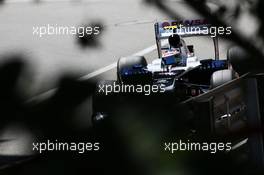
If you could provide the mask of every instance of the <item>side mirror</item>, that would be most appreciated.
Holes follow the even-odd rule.
[[[193,56],[195,55],[194,52],[194,46],[192,45],[187,45],[187,47],[192,57]]]

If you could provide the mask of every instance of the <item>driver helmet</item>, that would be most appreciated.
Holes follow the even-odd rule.
[[[173,34],[169,36],[168,40],[170,47],[174,48],[178,48],[181,47],[182,43],[181,45],[181,37],[177,34]]]

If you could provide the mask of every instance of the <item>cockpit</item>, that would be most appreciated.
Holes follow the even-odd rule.
[[[180,67],[178,66],[182,67],[186,66],[186,63],[188,55],[189,52],[184,40],[178,35],[176,34],[172,34],[168,39],[168,45],[165,45],[167,46],[161,48],[162,62],[164,67],[169,66],[176,67],[174,66]]]

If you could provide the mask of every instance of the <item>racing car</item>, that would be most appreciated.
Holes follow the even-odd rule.
[[[133,86],[142,85],[147,85],[158,86],[160,91],[150,94],[153,95],[160,94],[169,96],[175,98],[175,102],[180,102],[192,97],[202,94],[220,85],[232,80],[235,76],[235,74],[227,59],[220,59],[219,54],[218,37],[211,37],[202,30],[210,27],[210,24],[205,20],[193,20],[201,22],[191,24],[185,21],[171,21],[158,22],[154,24],[155,32],[155,36],[158,54],[158,58],[148,64],[144,56],[133,56],[120,58],[117,63],[117,81],[109,81],[99,82],[109,87],[118,84],[122,86],[127,85]],[[120,96],[131,96],[135,97],[139,93],[114,93],[111,95],[106,95],[97,91],[94,96],[93,108],[94,112],[93,116],[94,120],[98,120],[102,119],[109,109],[113,101],[120,101]],[[215,59],[205,59],[197,57],[194,51],[195,50],[193,45],[187,45],[184,38],[194,37],[198,36],[212,38],[214,45]],[[109,96],[114,97],[107,102],[106,98],[110,99]],[[191,32],[193,27],[196,27],[195,31]],[[190,31],[185,29],[190,27]]]

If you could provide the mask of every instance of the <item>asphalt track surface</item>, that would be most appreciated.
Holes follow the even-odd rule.
[[[1,23],[0,32],[0,36],[1,40],[0,45],[0,64],[6,61],[3,56],[12,53],[17,53],[25,55],[25,60],[28,64],[32,76],[29,96],[34,96],[40,94],[56,87],[59,78],[66,74],[72,74],[77,78],[86,79],[109,80],[116,79],[116,68],[115,64],[119,57],[134,55],[144,55],[149,62],[157,57],[157,53],[155,49],[154,27],[153,26],[154,22],[168,18],[154,7],[148,5],[139,0],[104,0],[70,1],[64,0],[51,2],[47,1],[13,0],[7,1],[0,6],[0,19]],[[91,22],[99,22],[103,24],[104,29],[98,37],[100,41],[100,46],[95,48],[91,47],[83,48],[77,43],[76,36],[44,36],[41,38],[33,35],[33,26],[40,26],[50,24],[55,24],[65,26],[77,26],[83,24],[88,24]],[[7,142],[0,142],[0,155],[31,155],[31,148],[31,135],[19,125],[15,125],[6,128],[0,137],[1,140],[7,140]],[[204,38],[189,38],[186,43],[194,44],[196,55],[201,59],[213,58],[213,45],[212,41]],[[175,10],[187,19],[200,18],[190,10],[185,4],[180,1],[171,2],[175,6]],[[226,49],[228,44],[225,42],[220,42],[220,57],[224,59],[226,56]],[[84,124],[89,124],[86,122],[81,122]]]

